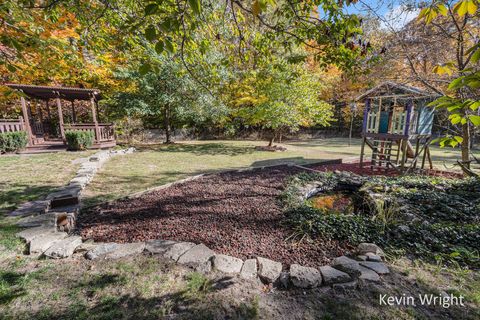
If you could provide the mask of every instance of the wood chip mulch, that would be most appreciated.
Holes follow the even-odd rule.
[[[285,177],[302,172],[298,167],[278,166],[268,168],[241,172],[231,172],[208,175],[192,181],[174,185],[168,188],[148,193],[138,198],[121,200],[95,207],[79,215],[77,226],[84,240],[91,238],[98,242],[117,242],[124,243],[160,239],[203,243],[218,253],[226,254],[244,259],[260,256],[280,261],[286,265],[297,263],[307,266],[317,267],[327,264],[333,258],[341,255],[351,248],[348,244],[336,241],[306,240],[299,242],[285,241],[293,232],[283,222],[283,214],[278,198],[285,185]],[[316,169],[327,170],[345,170],[364,174],[370,171],[358,172],[358,164],[342,164],[340,165],[312,166]]]

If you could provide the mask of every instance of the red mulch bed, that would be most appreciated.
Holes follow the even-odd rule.
[[[99,242],[130,242],[163,239],[203,243],[215,251],[244,259],[262,256],[288,264],[295,263],[315,267],[327,264],[331,259],[340,255],[351,248],[348,244],[335,241],[303,241],[299,243],[284,240],[293,233],[290,229],[282,224],[283,217],[282,210],[277,198],[284,188],[284,180],[287,176],[299,173],[302,169],[285,166],[277,166],[268,168],[241,172],[233,172],[214,174],[146,194],[138,198],[119,200],[111,204],[99,206],[81,214],[78,218],[78,226],[83,239],[91,238]],[[362,174],[372,174],[369,169],[360,170],[357,164],[310,166],[322,170],[344,170]]]

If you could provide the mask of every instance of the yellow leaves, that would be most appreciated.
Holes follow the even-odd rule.
[[[441,65],[437,65],[433,68],[433,72],[439,75],[448,74],[450,77],[453,73],[454,64],[452,62],[448,62],[448,63]]]
[[[462,0],[460,1],[454,5],[454,12],[458,14],[459,16],[463,16],[467,14],[474,15],[476,12],[478,8],[478,4],[477,0]]]
[[[421,19],[425,19],[425,23],[428,24],[436,18],[439,14],[442,15],[446,16],[448,12],[448,11],[447,7],[443,4],[442,3],[438,3],[429,7],[423,8],[420,13],[418,17],[419,21]]]

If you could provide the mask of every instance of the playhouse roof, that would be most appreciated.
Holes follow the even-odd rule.
[[[398,96],[406,97],[416,99],[414,98],[423,98],[440,96],[433,92],[425,90],[415,87],[396,83],[391,81],[387,81],[382,83],[367,91],[361,95],[355,98],[355,102],[370,97],[378,97],[387,96],[391,97]]]
[[[54,86],[39,86],[35,85],[15,84],[5,84],[5,86],[21,91],[27,95],[32,98],[45,100],[59,98],[72,101],[75,100],[89,100],[94,97],[97,101],[101,99],[100,91],[97,89],[90,89],[70,87]]]

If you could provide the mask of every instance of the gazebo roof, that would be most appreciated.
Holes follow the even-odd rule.
[[[51,86],[38,86],[34,85],[12,84],[5,84],[5,86],[21,91],[30,97],[36,99],[40,99],[45,100],[59,98],[70,101],[77,100],[90,100],[93,96],[97,101],[102,98],[99,89],[88,89],[71,87]]]
[[[434,97],[440,96],[436,93],[411,86],[396,83],[391,81],[387,81],[382,83],[367,91],[361,95],[355,98],[355,102],[370,97],[379,97],[388,95],[389,96],[400,96],[407,97],[412,99],[416,99]]]

